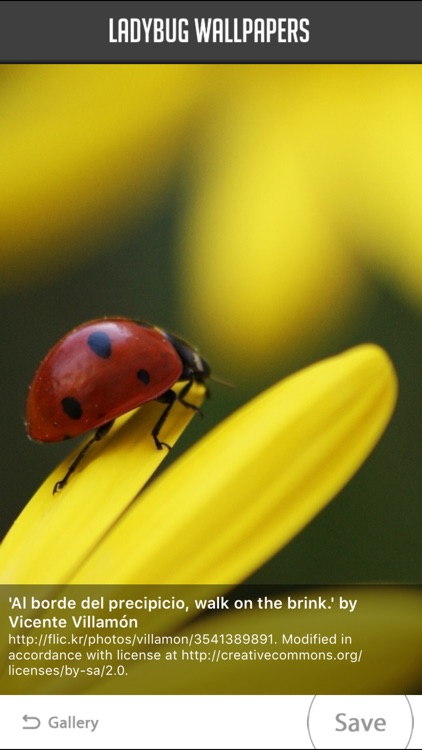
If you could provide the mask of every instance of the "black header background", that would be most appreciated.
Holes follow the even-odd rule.
[[[422,2],[154,2],[15,2],[0,2],[0,62],[9,62],[263,62],[418,62],[422,60]],[[309,18],[310,38],[309,43],[223,43],[211,44],[197,43],[193,22],[194,17],[237,18]],[[109,43],[109,17],[117,18],[189,18],[189,43]]]

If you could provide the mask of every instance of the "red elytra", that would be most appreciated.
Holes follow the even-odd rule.
[[[26,429],[30,438],[43,442],[56,442],[81,435],[91,430],[98,431],[79,454],[62,481],[56,484],[54,491],[62,489],[91,444],[105,435],[115,418],[149,401],[156,400],[165,403],[166,407],[151,433],[157,448],[170,447],[159,439],[159,433],[176,398],[186,406],[199,412],[199,408],[184,400],[194,381],[203,384],[210,375],[210,368],[194,347],[176,336],[145,322],[124,318],[106,318],[82,324],[63,337],[48,353],[36,371],[28,392],[26,408]],[[170,389],[177,381],[187,381],[178,396]]]

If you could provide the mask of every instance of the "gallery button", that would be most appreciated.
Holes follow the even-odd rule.
[[[399,749],[408,747],[413,732],[413,713],[407,696],[379,696],[365,695],[357,696],[349,695],[343,696],[317,695],[312,701],[308,716],[308,730],[313,747],[328,750],[335,748],[339,750],[343,748],[372,748]]]

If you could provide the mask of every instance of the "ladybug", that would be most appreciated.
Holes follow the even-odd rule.
[[[185,400],[194,382],[202,384],[209,397],[206,380],[211,377],[209,365],[192,346],[180,338],[146,322],[122,317],[99,319],[84,323],[68,333],[50,350],[37,369],[29,389],[26,406],[26,432],[31,439],[41,442],[56,442],[81,435],[91,430],[97,430],[72,463],[63,479],[55,484],[53,494],[62,489],[92,444],[107,434],[116,418],[145,403],[155,400],[166,405],[151,433],[157,449],[170,448],[168,444],[160,440],[159,434],[175,401],[202,414],[198,407]],[[178,394],[171,387],[180,381],[187,381]]]

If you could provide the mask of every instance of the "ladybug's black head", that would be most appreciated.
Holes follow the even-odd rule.
[[[179,380],[193,380],[197,382],[202,383],[209,377],[211,372],[210,367],[206,361],[202,358],[196,348],[186,342],[178,337],[163,331],[163,333],[175,349],[181,360],[183,365],[183,370]]]

